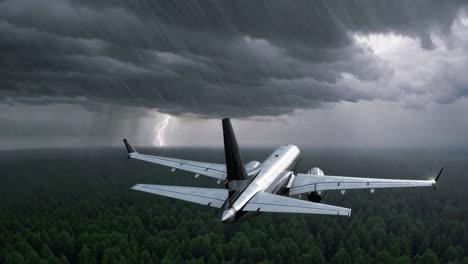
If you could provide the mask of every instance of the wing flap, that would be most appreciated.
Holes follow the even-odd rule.
[[[247,211],[269,212],[292,213],[322,214],[331,215],[337,215],[350,216],[351,212],[351,209],[323,204],[316,203],[273,194],[264,192],[259,192],[248,202],[242,210]]]
[[[155,185],[145,184],[135,184],[131,189],[150,193],[160,195],[177,199],[191,202],[210,206],[218,208],[222,207],[228,196],[228,192],[226,189],[204,188],[191,187],[179,186]]]
[[[386,179],[363,178],[340,176],[298,174],[294,180],[290,189],[290,195],[294,195],[303,193],[316,191],[335,190],[362,189],[388,188],[421,187],[430,187],[434,185],[436,181],[412,180]]]
[[[226,176],[226,166],[223,164],[219,164],[185,160],[165,157],[157,156],[146,155],[135,152],[133,153],[129,153],[129,158],[146,161],[157,164],[191,172],[198,174],[203,175],[221,180],[225,180]]]

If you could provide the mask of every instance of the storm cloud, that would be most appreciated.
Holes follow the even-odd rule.
[[[468,95],[468,80],[463,73],[468,71],[468,36],[465,25],[467,4],[463,1],[417,0],[413,1],[132,1],[40,0],[1,0],[0,5],[0,101],[6,104],[47,105],[59,103],[84,105],[90,109],[100,104],[110,104],[147,108],[174,115],[191,113],[204,118],[228,116],[244,118],[254,116],[276,116],[302,109],[322,108],[330,103],[380,100],[401,103],[408,107],[420,107],[432,103],[450,103]],[[401,60],[393,60],[389,54],[381,54],[368,44],[380,34],[398,35],[406,46],[407,59],[428,65],[423,72]],[[419,55],[422,51],[430,54],[431,62]]]

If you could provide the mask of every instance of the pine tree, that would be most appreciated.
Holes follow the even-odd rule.
[[[208,260],[208,264],[217,264],[218,262],[216,257],[213,253]]]
[[[346,250],[342,247],[335,253],[336,254],[332,257],[331,262],[333,264],[349,264],[351,263],[351,259],[349,255]]]
[[[19,252],[13,251],[6,256],[4,264],[19,264],[26,263],[24,258]]]
[[[149,250],[143,250],[145,251],[141,252],[140,256],[139,263],[144,264],[152,264],[153,262],[151,258],[151,256],[149,252],[147,251]]]
[[[86,244],[84,244],[78,256],[78,262],[76,263],[82,264],[91,263],[91,254],[89,249]]]
[[[439,264],[439,260],[437,256],[431,249],[427,249],[422,256],[421,261],[422,263],[427,264]]]
[[[384,250],[376,254],[375,259],[375,263],[382,264],[392,264],[394,261],[391,255],[388,251]]]
[[[313,263],[318,264],[325,264],[326,262],[324,257],[320,248],[316,246],[315,246],[311,249],[310,253],[313,260]]]
[[[400,256],[396,258],[393,263],[396,264],[409,264],[411,263],[411,259],[407,256]]]
[[[50,256],[53,255],[51,251],[50,251],[48,246],[45,243],[42,248],[40,253],[40,257],[46,259]]]

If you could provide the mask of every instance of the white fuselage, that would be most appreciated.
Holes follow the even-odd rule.
[[[222,219],[226,223],[231,223],[260,214],[255,212],[248,214],[247,212],[243,212],[242,209],[247,203],[251,199],[259,192],[262,191],[281,195],[285,193],[285,187],[289,181],[292,175],[292,171],[298,163],[300,159],[300,151],[298,147],[289,144],[281,147],[276,150],[262,163],[261,168],[258,174],[250,177],[254,177],[241,191],[237,198],[233,201],[228,209],[224,211]]]

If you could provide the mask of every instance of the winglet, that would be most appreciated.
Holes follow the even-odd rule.
[[[435,179],[434,178],[433,189],[436,190],[435,184],[437,183],[444,169],[443,167],[442,167],[439,172]]]
[[[442,173],[444,169],[443,167],[442,167],[439,172],[436,178],[435,177],[435,182],[437,182]]]
[[[136,153],[136,151],[134,147],[125,139],[123,139],[123,141],[129,154],[134,153]]]

